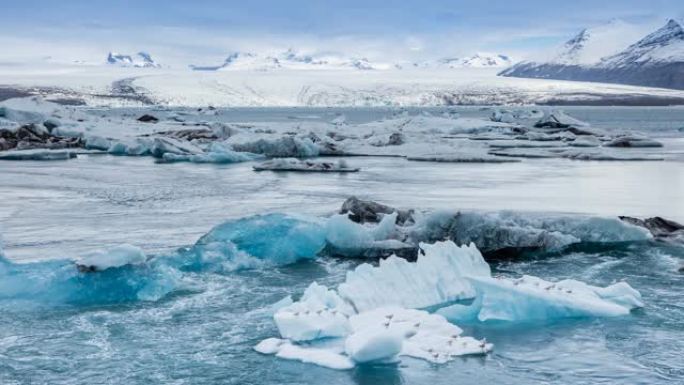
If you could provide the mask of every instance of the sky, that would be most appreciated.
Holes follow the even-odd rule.
[[[103,61],[108,51],[126,52],[149,51],[161,62],[182,65],[216,63],[233,51],[272,52],[292,48],[308,53],[339,53],[381,61],[413,60],[463,56],[479,52],[501,53],[521,59],[556,47],[583,29],[619,19],[643,28],[645,33],[663,24],[670,18],[684,19],[684,0],[578,0],[570,1],[516,0],[405,0],[401,1],[351,0],[244,0],[240,1],[198,0],[86,0],[2,0],[0,12],[0,62],[50,56],[65,60]]]

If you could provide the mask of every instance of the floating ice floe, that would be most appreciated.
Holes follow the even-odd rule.
[[[500,148],[489,151],[489,154],[502,157],[523,158],[537,159],[542,158],[560,158],[576,160],[597,161],[661,161],[665,159],[662,155],[639,152],[622,152],[626,150],[621,150],[606,148],[571,148],[556,147],[552,148]]]
[[[395,237],[397,229],[395,225],[399,214],[395,213],[384,215],[378,224],[362,224],[356,223],[349,219],[348,215],[334,215],[326,221],[325,230],[328,250],[331,254],[350,257],[374,257],[387,256],[394,252],[398,254],[405,249],[413,249],[411,245],[402,242]]]
[[[409,260],[415,259],[419,243],[443,240],[452,240],[459,244],[475,243],[488,257],[512,259],[525,252],[538,252],[559,251],[571,245],[648,241],[653,236],[644,229],[621,221],[616,218],[578,217],[551,215],[518,214],[513,212],[486,213],[482,212],[463,212],[444,210],[423,213],[411,210],[400,210],[370,201],[363,201],[353,197],[344,203],[340,212],[344,214],[329,218],[327,227],[328,251],[337,255],[363,257],[386,257],[393,253]]]
[[[209,147],[205,153],[199,154],[185,154],[165,153],[162,158],[165,162],[181,162],[204,163],[212,163],[223,164],[244,162],[251,161],[263,158],[263,155],[256,154],[245,152],[239,152],[233,151],[230,147],[218,142],[214,142]]]
[[[422,254],[414,264],[392,256],[377,267],[365,264],[348,273],[346,281],[335,291],[314,283],[306,290],[301,300],[279,309],[273,317],[281,337],[264,340],[255,347],[257,352],[338,369],[349,369],[360,363],[375,362],[396,362],[402,355],[444,364],[458,356],[488,353],[494,347],[485,341],[461,336],[462,329],[446,321],[478,322],[493,321],[522,322],[573,317],[619,316],[628,314],[632,309],[643,306],[640,294],[623,282],[602,289],[569,279],[554,283],[534,277],[525,276],[519,279],[493,278],[488,265],[474,245],[458,247],[451,241],[431,245],[421,244]]]
[[[344,159],[334,163],[332,162],[310,161],[293,158],[280,158],[267,161],[253,167],[254,171],[284,171],[307,172],[358,172],[360,168],[350,167]]]
[[[221,263],[235,255],[237,251],[244,253],[251,258],[274,264],[285,264],[307,259],[314,259],[325,246],[326,238],[323,225],[312,218],[301,218],[280,214],[268,214],[255,216],[227,222],[214,228],[208,233],[199,239],[190,251],[196,256],[196,260],[188,259],[184,261],[199,265],[205,265],[209,263]]]
[[[167,154],[184,155],[182,156],[193,155],[198,155],[203,153],[203,150],[189,142],[167,137],[155,137],[150,151],[153,157],[162,158]]]
[[[92,135],[87,135],[84,139],[84,147],[87,149],[95,150],[108,151],[112,145],[112,140],[100,136]]]
[[[247,152],[264,155],[268,157],[285,158],[293,157],[297,158],[306,157],[314,157],[319,155],[320,148],[308,138],[296,138],[288,136],[275,139],[260,139],[252,142],[236,143],[232,144],[234,151]]]
[[[412,156],[407,157],[407,160],[412,161],[436,162],[441,163],[509,163],[520,162],[516,159],[494,156],[486,154],[445,154],[443,155],[434,155]]]
[[[621,153],[605,151],[591,151],[589,150],[579,151],[568,150],[558,154],[563,158],[575,160],[598,161],[663,161],[665,158],[659,155],[653,154],[625,153]]]
[[[34,149],[32,150],[15,150],[3,152],[0,152],[0,160],[10,160],[19,161],[32,160],[43,161],[66,160],[78,157],[77,156],[76,152],[71,150],[50,150]]]
[[[584,135],[586,136],[581,136],[570,142],[568,142],[568,145],[574,147],[597,147],[601,146],[601,141],[597,137],[589,135]]]
[[[154,140],[150,138],[135,138],[134,140],[126,141],[112,141],[107,153],[114,155],[141,156],[147,155],[151,155],[151,151],[154,144]]]
[[[413,242],[430,242],[447,239],[452,240],[458,244],[476,244],[479,250],[490,255],[502,255],[510,257],[522,251],[557,251],[571,245],[585,243],[613,243],[652,240],[651,234],[642,228],[625,223],[617,218],[536,215],[530,214],[523,215],[508,211],[494,213],[438,211],[438,212],[421,215],[416,214],[415,224],[396,231],[406,233]]]
[[[588,123],[581,121],[566,114],[562,111],[545,111],[544,115],[535,125],[536,128],[542,128],[563,129],[574,128],[587,127],[590,125]]]
[[[657,141],[650,139],[641,137],[627,136],[622,136],[616,138],[609,142],[604,145],[607,147],[612,147],[635,148],[656,148],[663,147],[663,144]]]

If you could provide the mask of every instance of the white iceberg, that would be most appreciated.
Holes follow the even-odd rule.
[[[295,341],[309,341],[325,338],[346,336],[351,331],[347,319],[356,312],[335,292],[314,282],[308,287],[299,301],[280,309],[274,316],[275,323],[282,337]]]
[[[380,261],[378,268],[368,264],[364,264],[347,273],[346,281],[337,288],[340,296],[353,305],[357,311],[365,311],[383,306],[394,305],[409,308],[427,309],[436,306],[474,298],[477,294],[471,283],[462,277],[469,275],[490,277],[490,268],[475,246],[456,247],[451,241],[432,245],[422,244],[421,247],[424,253],[414,264],[400,258],[393,257]]]
[[[294,360],[340,370],[350,369],[360,363],[391,363],[399,361],[401,356],[413,357],[435,363],[446,363],[460,356],[486,354],[493,349],[493,345],[470,337],[463,336],[460,328],[448,322],[444,317],[424,311],[394,307],[384,307],[343,317],[337,313],[340,320],[344,319],[346,333],[335,338],[322,338],[300,343],[289,339],[269,338],[256,345],[254,349],[259,353],[273,355],[279,358]],[[283,312],[291,313],[293,309],[287,309]],[[328,313],[339,309],[328,309]],[[301,324],[313,326],[311,322]]]
[[[494,321],[517,322],[542,321],[563,318],[594,317],[610,317],[628,315],[632,309],[644,306],[639,292],[630,287],[627,283],[622,282],[603,288],[593,286],[574,280],[565,280],[557,282],[550,282],[533,276],[524,276],[517,279],[483,277],[469,277],[469,280],[480,294],[471,305],[454,305],[440,309],[438,313],[454,321]]]
[[[488,321],[523,322],[582,317],[609,317],[627,315],[634,308],[643,307],[640,294],[623,281],[603,289],[570,279],[553,283],[536,277],[526,276],[517,279],[492,277],[490,268],[474,245],[459,247],[451,241],[430,245],[421,244],[422,253],[414,264],[393,256],[376,267],[365,264],[348,273],[346,281],[335,291],[314,283],[307,289],[301,300],[280,308],[273,317],[283,339],[266,339],[254,348],[261,353],[312,363],[336,369],[347,369],[364,362],[395,362],[403,355],[443,364],[461,355],[486,354],[494,347],[485,341],[461,336],[462,330],[449,322],[484,322]]]

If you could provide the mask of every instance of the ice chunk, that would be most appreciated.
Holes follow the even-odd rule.
[[[307,138],[296,138],[287,136],[277,139],[260,139],[254,142],[240,143],[232,144],[235,151],[256,153],[257,154],[262,154],[268,157],[284,157],[282,158],[294,157],[298,158],[303,157],[314,157],[319,155],[319,147]]]
[[[146,257],[142,249],[128,244],[123,244],[110,249],[97,251],[85,256],[78,261],[77,265],[81,271],[102,271],[111,268],[115,268],[127,265],[133,265],[145,263]]]
[[[615,316],[628,314],[631,309],[643,306],[639,293],[624,282],[605,288],[594,287],[577,281],[565,280],[554,284],[535,277],[526,276],[520,279],[497,279],[491,277],[488,265],[474,246],[460,247],[449,241],[431,245],[421,244],[423,253],[414,264],[397,258],[391,258],[375,267],[366,264],[347,274],[346,281],[338,287],[338,295],[360,312],[367,311],[389,305],[434,310],[454,321],[485,321],[494,320],[516,322],[574,317]],[[457,302],[467,299],[473,299],[471,305],[462,305]]]
[[[226,146],[219,143],[213,142],[210,146],[207,152],[202,154],[185,154],[165,153],[163,156],[163,160],[169,162],[179,162],[210,163],[224,164],[246,162],[262,158],[262,155],[245,152],[237,152],[232,150]]]
[[[154,140],[149,138],[137,138],[132,141],[122,141],[112,142],[107,152],[114,155],[141,156],[150,154],[154,145]]]
[[[15,150],[3,152],[0,153],[0,160],[32,160],[43,161],[66,160],[78,157],[75,152],[67,150],[49,150],[35,149],[33,150]]]
[[[475,243],[480,250],[486,254],[504,252],[512,255],[516,252],[528,250],[545,251],[559,250],[572,244],[583,243],[609,243],[647,240],[652,238],[651,234],[644,229],[623,222],[616,218],[553,216],[527,214],[523,215],[512,212],[487,213],[471,212],[456,213],[445,211],[440,211],[418,218],[415,225],[408,230],[412,239],[429,242],[445,239],[450,239],[459,244]]]
[[[562,111],[545,111],[544,115],[535,125],[536,128],[553,128],[557,129],[560,128],[564,129],[574,127],[576,128],[589,126],[589,124],[581,121],[570,116],[566,114]]]
[[[650,139],[641,137],[627,136],[622,136],[615,139],[605,144],[606,147],[644,148],[654,148],[663,147],[663,144],[657,141]]]
[[[402,340],[402,346],[399,355],[412,357],[436,363],[445,363],[459,356],[485,354],[493,350],[493,345],[473,338],[462,335],[462,329],[446,320],[443,316],[418,310],[395,307],[385,307],[361,313],[350,318],[350,322],[354,331],[387,331],[393,334],[395,338]]]
[[[201,149],[189,142],[167,137],[156,137],[150,151],[154,157],[161,158],[168,153],[182,155],[189,155],[202,154],[203,152]]]
[[[358,363],[377,362],[387,362],[396,361],[398,355],[402,352],[404,336],[398,333],[394,330],[379,325],[374,327],[367,327],[355,332],[348,337],[345,342],[345,353],[354,361]]]
[[[396,249],[402,249],[410,246],[394,238],[398,213],[386,214],[380,222],[376,225],[363,225],[351,221],[347,215],[335,215],[328,219],[326,226],[326,239],[329,245],[335,253],[347,256],[361,256],[369,250]]]
[[[38,124],[42,123],[45,119],[44,115],[38,112],[30,111],[25,111],[12,108],[5,106],[0,106],[0,118],[3,118],[9,121],[17,123],[17,125],[28,124]]]
[[[448,322],[444,317],[419,310],[406,309],[399,307],[382,307],[350,316],[346,321],[346,334],[335,338],[327,338],[298,342],[287,339],[269,338],[256,345],[254,349],[263,354],[273,354],[280,358],[297,360],[335,369],[349,369],[360,363],[387,363],[396,362],[402,356],[408,356],[436,363],[446,363],[459,356],[486,354],[492,350],[492,344],[461,335],[463,330]]]
[[[524,276],[518,279],[479,277],[469,277],[481,297],[469,306],[457,304],[447,308],[440,309],[439,313],[454,321],[461,322],[473,320],[468,318],[475,315],[479,322],[492,321],[521,322],[550,320],[564,318],[593,317],[609,317],[627,315],[634,308],[643,307],[640,294],[624,282],[604,288],[595,287],[575,280],[566,280],[554,283],[536,277]]]
[[[501,110],[495,110],[492,114],[490,118],[491,120],[495,122],[510,123],[515,123],[516,119],[514,115],[514,114],[509,111]]]
[[[597,138],[595,136],[587,135],[585,136],[579,137],[573,141],[568,143],[570,146],[577,147],[597,147],[601,145],[601,141]]]
[[[56,127],[52,130],[51,134],[58,137],[71,138],[79,138],[83,137],[84,133],[81,129],[77,127],[71,126],[61,125],[63,126]]]
[[[296,345],[286,340],[280,340],[280,344],[277,347],[276,357],[284,359],[297,360],[306,363],[311,363],[320,366],[338,370],[345,370],[354,368],[355,364],[350,358],[342,354],[340,348],[330,347],[326,348],[308,347]],[[260,352],[262,347],[260,343],[255,349]],[[275,345],[274,341],[269,344]],[[274,348],[270,346],[271,350]]]
[[[420,244],[424,255],[419,255],[418,260],[414,263],[395,257],[380,261],[378,268],[368,264],[361,265],[353,271],[347,273],[346,281],[339,286],[338,291],[341,297],[353,304],[357,311],[365,311],[383,306],[394,305],[409,308],[420,308],[425,309],[439,307],[456,301],[475,298],[476,293],[470,282],[464,279],[464,275],[486,276],[490,275],[490,269],[477,249],[474,245],[458,247],[451,241],[432,245]]]
[[[308,287],[299,301],[280,309],[274,316],[275,323],[282,337],[295,341],[310,341],[325,338],[346,336],[349,332],[348,317],[354,313],[353,309],[335,292],[314,282]]]
[[[88,149],[100,150],[104,151],[108,151],[112,145],[110,140],[106,138],[98,136],[92,135],[87,135],[85,138],[85,148]]]
[[[304,259],[314,259],[325,246],[325,231],[321,224],[312,219],[299,218],[281,214],[270,214],[250,217],[227,222],[214,228],[207,234],[198,240],[193,249],[194,253],[203,254],[221,252],[222,250],[235,251],[229,246],[233,245],[238,249],[256,258],[278,264],[292,263]]]
[[[306,161],[293,158],[282,158],[280,159],[276,159],[262,163],[254,167],[254,171],[263,171],[267,170],[274,171],[287,171],[310,172],[358,172],[360,168],[353,168],[348,166],[344,160],[342,160],[336,163],[328,162],[322,162]]]

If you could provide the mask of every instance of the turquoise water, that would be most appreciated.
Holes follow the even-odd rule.
[[[532,255],[521,261],[493,264],[496,275],[532,274],[548,279],[572,278],[603,286],[624,279],[642,293],[646,307],[621,318],[561,320],[539,324],[462,325],[468,334],[494,342],[496,350],[486,357],[465,358],[440,366],[405,358],[396,366],[360,366],[350,371],[336,371],[260,355],[251,349],[258,341],[278,334],[271,319],[272,305],[287,295],[301,293],[311,281],[333,286],[343,280],[345,272],[360,262],[323,257],[280,266],[272,265],[237,270],[216,268],[218,262],[234,260],[234,252],[224,253],[211,264],[197,265],[193,247],[167,256],[157,256],[149,269],[125,267],[89,275],[76,273],[73,265],[57,261],[6,267],[0,274],[0,285],[6,283],[10,269],[22,269],[22,282],[39,279],[60,283],[55,286],[31,285],[36,294],[29,298],[19,294],[0,298],[0,382],[4,384],[157,383],[201,384],[208,383],[253,384],[313,383],[352,384],[476,383],[482,381],[494,383],[607,384],[673,384],[684,380],[684,343],[681,338],[684,327],[684,278],[676,271],[684,257],[684,248],[655,242],[603,246],[598,252],[573,252]],[[142,300],[132,294],[142,283],[157,282],[160,274],[177,280],[161,298]],[[275,242],[291,239],[276,228]],[[280,257],[281,253],[260,250],[267,259]],[[171,274],[158,266],[175,267]],[[60,273],[69,275],[67,281],[59,277]],[[258,239],[265,234],[256,234],[250,239]],[[258,241],[244,247],[258,247]],[[311,245],[314,239],[300,244]]]
[[[642,293],[646,307],[621,318],[560,320],[538,324],[461,325],[467,334],[495,343],[494,352],[485,357],[468,357],[440,366],[404,357],[399,365],[361,366],[349,371],[337,371],[258,354],[251,348],[261,340],[278,334],[272,319],[272,305],[288,295],[299,296],[313,280],[332,287],[344,280],[345,273],[362,261],[313,256],[320,246],[315,225],[293,233],[279,221],[265,223],[266,232],[246,232],[250,215],[284,212],[312,219],[330,216],[352,194],[404,208],[433,209],[515,210],[527,215],[536,212],[600,215],[666,216],[684,223],[684,169],[681,162],[575,162],[561,159],[531,160],[505,165],[456,165],[409,162],[403,159],[359,158],[348,161],[363,165],[363,172],[352,175],[298,175],[252,172],[250,163],[231,165],[156,164],[148,158],[88,156],[66,162],[16,162],[0,164],[0,232],[7,261],[0,263],[0,384],[465,384],[486,383],[531,384],[684,384],[684,276],[677,271],[684,261],[684,247],[657,242],[613,244],[573,251],[529,255],[523,260],[493,263],[495,274],[511,275],[528,274],[551,280],[570,278],[601,286],[624,280]],[[681,154],[684,144],[677,133],[684,118],[684,109],[577,108],[570,113],[608,130],[612,125],[641,127],[665,138],[665,150]],[[143,248],[153,258],[147,266],[129,266],[92,275],[79,274],[69,261],[86,252],[127,242]],[[326,119],[340,111],[240,110],[235,119]],[[213,227],[227,221],[221,232],[258,259],[246,259],[230,247],[207,247],[218,233],[205,237]],[[342,111],[361,122],[386,111]],[[462,109],[461,114],[488,114],[477,109]]]

